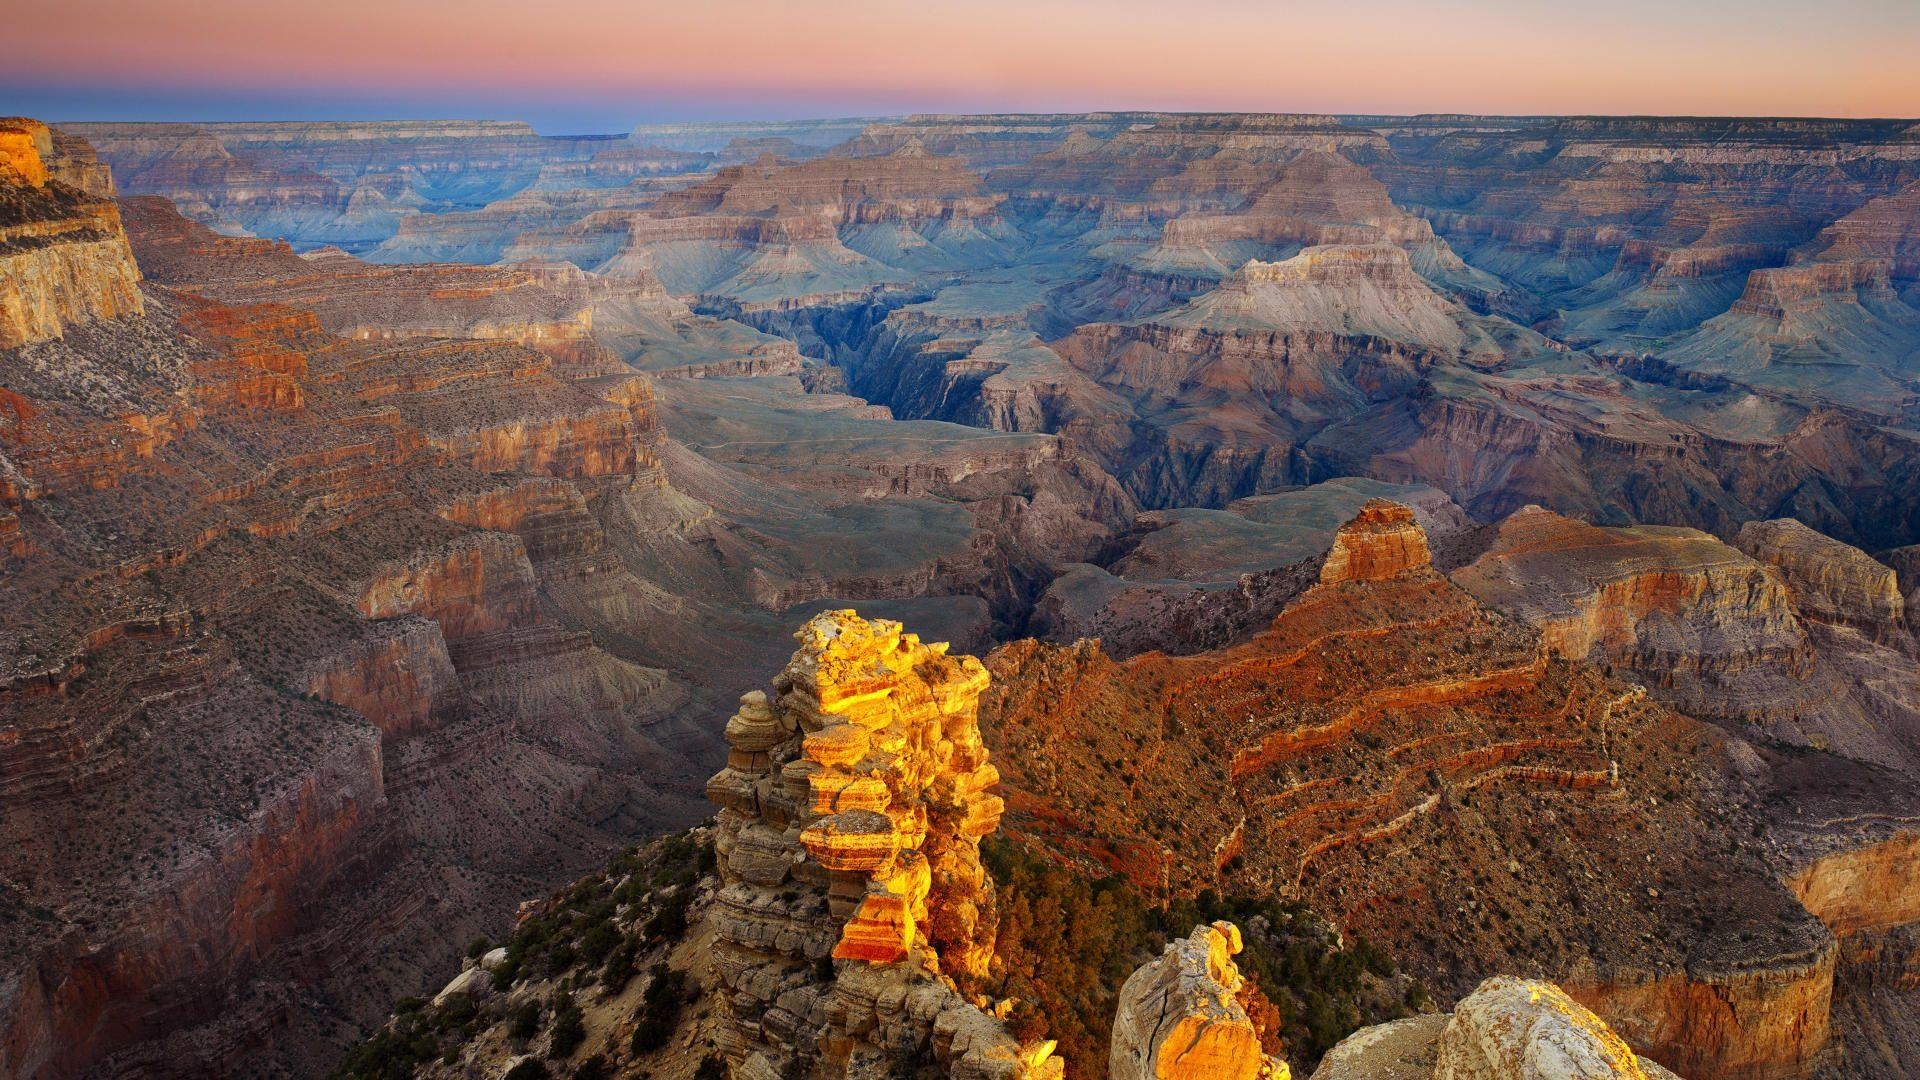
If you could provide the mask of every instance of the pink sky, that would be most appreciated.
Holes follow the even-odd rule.
[[[1168,4],[1123,0],[984,0],[980,2],[683,0],[669,4],[614,0],[326,0],[285,4],[242,0],[15,0],[6,18],[8,68],[0,77],[0,113],[8,86],[96,84],[129,96],[175,89],[233,96],[237,115],[246,95],[369,95],[394,103],[576,98],[647,119],[656,100],[718,102],[713,115],[793,115],[829,111],[1146,108],[1370,112],[1467,111],[1912,116],[1920,113],[1920,0],[1628,0],[1579,4],[1558,0],[1467,0],[1438,4],[1391,0],[1194,0]]]

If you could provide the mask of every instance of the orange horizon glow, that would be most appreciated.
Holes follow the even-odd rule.
[[[391,98],[457,99],[460,94],[633,101],[638,118],[652,95],[724,99],[737,111],[761,100],[795,116],[811,102],[862,105],[868,112],[1127,109],[1287,111],[1879,116],[1920,116],[1920,1],[1834,0],[1819,7],[1785,0],[1645,0],[1584,4],[1547,0],[1467,0],[1441,5],[1398,0],[1353,0],[1344,4],[1203,0],[1171,5],[1129,0],[994,0],[939,7],[892,0],[773,3],[739,0],[663,4],[591,0],[332,0],[324,4],[276,5],[227,0],[24,0],[24,9],[8,15],[7,83],[39,81],[244,93],[372,92]]]

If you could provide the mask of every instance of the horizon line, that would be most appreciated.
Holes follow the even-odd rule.
[[[641,128],[688,126],[826,124],[907,122],[948,117],[1070,118],[1081,117],[1321,117],[1336,120],[1499,120],[1522,121],[1578,120],[1643,121],[1790,121],[1847,124],[1920,124],[1920,116],[1849,116],[1787,113],[1519,112],[1330,112],[1324,111],[1104,108],[1087,110],[1053,110],[921,111],[892,113],[666,120],[636,120],[621,131],[542,131],[536,122],[508,115],[466,116],[389,114],[376,116],[346,114],[326,117],[236,118],[127,119],[93,118],[42,119],[28,113],[0,112],[0,116],[19,116],[56,126],[109,124],[131,126],[200,125],[373,124],[445,124],[478,123],[522,124],[541,137],[573,137],[626,134]]]

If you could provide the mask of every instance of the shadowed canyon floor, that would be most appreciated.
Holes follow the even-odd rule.
[[[1686,1078],[1909,1077],[1920,1054],[1920,626],[1920,488],[1920,128],[1909,122],[1108,114],[669,126],[562,139],[495,122],[0,126],[0,1074],[312,1076],[432,1022],[441,1075],[492,1074],[536,1049],[563,1076],[593,1057],[663,1076],[914,1068],[930,1076],[1092,1076],[1157,1060],[1165,1031],[1203,1032],[1233,1069],[1298,1071],[1363,1023],[1422,1013],[1413,1054],[1453,1053],[1433,1019],[1497,974],[1554,981],[1635,1052]],[[478,935],[521,943],[468,958],[464,989],[380,1027],[395,1000],[432,994]],[[864,641],[888,677],[808,666]],[[708,817],[721,821],[592,873],[616,850]],[[1036,929],[1071,907],[1112,940]],[[1207,1025],[1156,1008],[1200,985]]]

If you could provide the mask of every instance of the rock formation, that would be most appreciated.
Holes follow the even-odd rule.
[[[1820,534],[1792,518],[1743,524],[1734,543],[1756,560],[1779,568],[1801,612],[1826,623],[1849,626],[1882,641],[1905,637],[1905,603],[1895,571],[1855,548]]]
[[[721,809],[717,848],[721,881],[715,961],[735,1024],[723,1051],[743,1075],[789,1075],[793,1069],[825,1069],[829,1075],[880,1075],[927,1047],[955,1078],[1058,1077],[1050,1043],[1023,1048],[959,992],[955,981],[984,975],[993,923],[977,845],[999,823],[1001,800],[987,791],[999,778],[980,741],[975,710],[989,675],[973,657],[950,658],[944,645],[927,646],[892,621],[867,622],[848,610],[817,615],[796,634],[801,646],[768,695],[750,692],[728,724],[729,764],[708,783],[709,796]]]
[[[1258,1033],[1237,998],[1244,981],[1231,958],[1241,950],[1240,930],[1229,922],[1196,928],[1190,936],[1169,945],[1164,955],[1133,973],[1121,988],[1107,1076],[1112,1080],[1285,1080],[1292,1075],[1287,1065],[1264,1055]]]
[[[1331,1051],[1314,1074],[1314,1080],[1657,1080],[1678,1080],[1671,1071],[1636,1054],[1606,1023],[1550,983],[1497,975],[1461,1001],[1450,1017],[1421,1017],[1361,1030]]]
[[[34,128],[9,144],[10,161],[59,150],[45,182],[0,184],[0,195],[46,243],[20,255],[31,261],[89,231],[85,244],[115,254],[33,282],[60,323],[40,339],[0,350],[0,595],[0,654],[0,888],[12,913],[0,938],[0,1073],[60,1077],[98,1068],[171,1076],[230,1071],[239,1060],[312,1072],[325,1053],[275,1058],[279,1046],[332,1046],[525,893],[599,857],[629,831],[690,818],[699,786],[683,755],[704,742],[697,729],[656,740],[663,718],[688,692],[668,673],[597,645],[584,581],[604,592],[633,581],[589,507],[645,506],[662,492],[657,416],[643,376],[601,387],[558,378],[552,358],[513,342],[437,338],[358,342],[330,334],[311,311],[279,303],[223,304],[191,293],[194,263],[130,248],[113,205],[66,185],[62,175],[99,187],[79,146]],[[236,241],[226,271],[256,268],[270,241]],[[175,288],[139,279],[134,256],[158,256]],[[134,301],[102,310],[91,298],[126,294]]]
[[[547,138],[511,121],[0,127],[0,776],[0,1007],[0,1072],[309,1071],[478,932],[636,834],[695,816],[735,689],[780,663],[793,622],[852,602],[993,653],[982,716],[1008,780],[1008,829],[1055,856],[1172,901],[1204,888],[1296,892],[1455,997],[1487,970],[1555,978],[1634,1046],[1691,1076],[1771,1077],[1814,1070],[1829,1053],[1876,1080],[1918,1045],[1899,823],[1919,816],[1920,677],[1904,599],[1866,554],[1920,541],[1912,362],[1920,330],[1912,219],[1920,132],[1910,121],[1188,115],[1121,113],[652,127],[621,136]],[[731,848],[742,876],[790,860],[785,886],[745,894],[779,934],[738,991],[742,1061],[775,1061],[823,1030],[825,1067],[857,1070],[912,1040],[942,1062],[1020,1053],[991,1013],[950,1007],[982,962],[978,872],[940,786],[888,788],[891,817],[859,760],[822,765],[787,811],[775,772]]]
[[[142,313],[139,275],[112,201],[68,182],[74,178],[55,155],[56,144],[46,124],[24,118],[0,118],[0,350],[57,338],[74,322]]]
[[[1888,764],[1907,761],[1914,730],[1902,689],[1883,693],[1855,673],[1886,667],[1885,645],[1909,641],[1894,571],[1858,551],[1792,521],[1750,522],[1741,530],[1737,548],[1696,530],[1657,526],[1601,528],[1530,506],[1500,522],[1488,551],[1451,578],[1483,602],[1538,627],[1547,646],[1560,654],[1626,667],[1656,693],[1692,713],[1760,725],[1774,738]],[[1860,633],[1835,633],[1832,626],[1847,626]]]
[[[1735,785],[1718,732],[1659,707],[1643,690],[1547,652],[1537,634],[1479,604],[1427,564],[1408,510],[1369,504],[1333,541],[1342,567],[1294,599],[1267,631],[1238,646],[1179,659],[1150,653],[1116,664],[1089,641],[1064,649],[1017,642],[989,658],[997,678],[983,706],[1009,779],[1010,828],[1153,890],[1294,888],[1350,931],[1387,944],[1413,970],[1443,990],[1465,970],[1497,966],[1524,949],[1539,974],[1561,981],[1646,1054],[1694,1076],[1770,1076],[1804,1069],[1826,1044],[1834,960],[1833,937],[1796,903],[1753,849],[1728,850],[1701,815],[1729,812]],[[1125,798],[1113,798],[1116,760]]]
[[[1321,570],[1321,585],[1385,580],[1428,568],[1432,563],[1425,530],[1415,521],[1413,510],[1401,504],[1382,499],[1369,500],[1337,534]]]
[[[217,228],[291,237],[301,250],[332,242],[386,260],[556,261],[650,282],[846,365],[853,390],[905,416],[1071,435],[1149,506],[1207,505],[1345,474],[1436,486],[1485,520],[1533,503],[1602,523],[1660,522],[1729,535],[1745,520],[1790,515],[1848,542],[1879,549],[1915,539],[1887,508],[1912,500],[1903,378],[1920,331],[1910,244],[1900,216],[1920,178],[1912,126],[1892,122],[1107,114],[908,118],[883,124],[660,126],[622,137],[542,138],[516,123],[89,125],[134,191],[162,192]],[[994,295],[1013,323],[919,340],[926,327],[890,326],[887,311],[945,290]],[[706,356],[695,369],[757,374],[768,361]],[[1270,280],[1279,265],[1309,271],[1289,290]],[[1201,334],[1167,336],[1165,325],[1185,312]],[[830,154],[816,140],[854,133]]]

